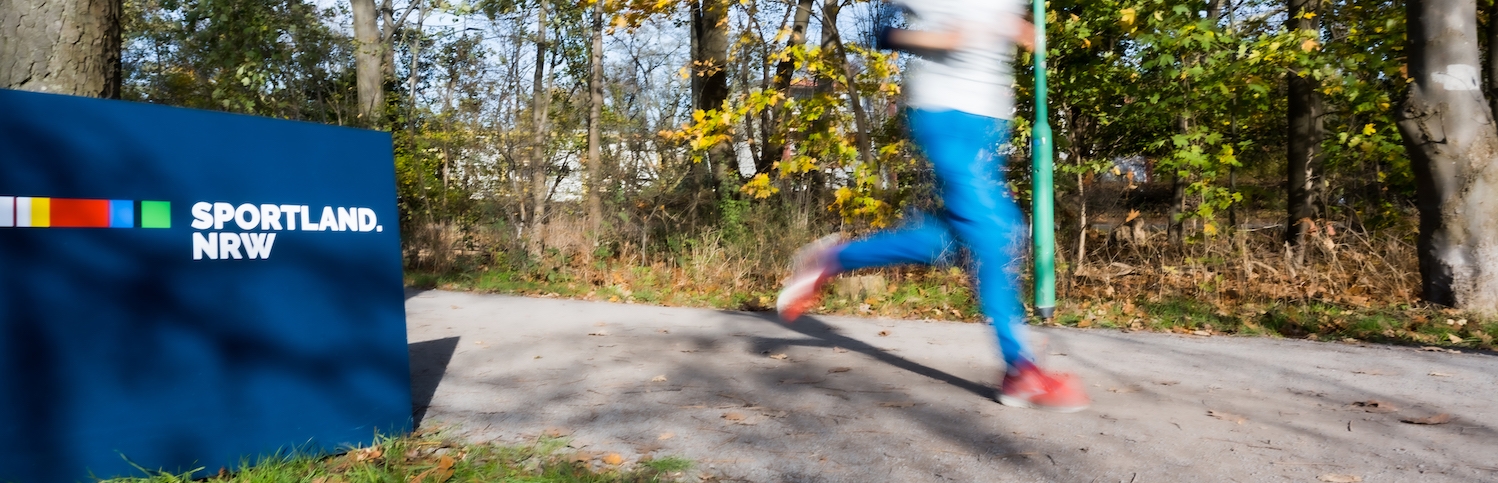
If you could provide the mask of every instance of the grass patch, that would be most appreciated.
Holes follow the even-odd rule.
[[[1383,307],[1349,306],[1319,302],[1299,303],[1252,303],[1221,305],[1197,299],[1179,298],[1163,298],[1158,300],[1120,301],[1101,299],[1069,303],[1063,302],[1051,324],[1078,327],[1117,328],[1203,335],[1250,335],[1334,341],[1365,341],[1411,345],[1495,349],[1493,334],[1498,328],[1498,321],[1441,307],[1400,305]]]
[[[542,438],[529,445],[463,444],[430,434],[421,436],[381,439],[373,446],[351,449],[343,454],[323,457],[293,456],[269,458],[254,466],[244,461],[237,470],[200,470],[182,474],[157,474],[151,477],[102,480],[108,483],[185,483],[195,481],[217,482],[294,483],[314,482],[319,483],[379,482],[403,483],[484,482],[525,483],[647,483],[684,481],[693,465],[691,461],[675,456],[631,462],[616,460],[618,455],[569,452],[566,439]]]

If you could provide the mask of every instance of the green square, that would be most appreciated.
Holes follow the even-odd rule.
[[[141,201],[140,214],[141,228],[171,228],[170,202],[162,201]]]

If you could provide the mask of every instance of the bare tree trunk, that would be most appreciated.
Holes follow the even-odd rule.
[[[776,134],[782,132],[780,127],[784,120],[784,103],[774,109],[766,139],[766,145],[756,163],[756,174],[768,174],[773,168],[775,162],[781,158],[786,144],[791,140],[786,136],[777,143],[768,141]],[[804,45],[813,5],[813,0],[798,0],[795,9],[789,38],[787,42],[787,49]],[[777,63],[773,84],[775,90],[788,95],[794,75],[794,61],[789,59]]]
[[[588,156],[587,207],[591,236],[596,244],[602,226],[603,218],[600,192],[603,180],[601,161],[601,113],[603,101],[602,71],[603,27],[603,2],[595,2],[592,14],[592,40],[590,52],[590,78],[589,82],[590,98],[588,137]]]
[[[1315,202],[1319,193],[1319,178],[1323,176],[1321,144],[1324,134],[1322,115],[1322,101],[1315,82],[1307,72],[1291,72],[1288,83],[1288,109],[1287,184],[1288,196],[1285,241],[1292,246],[1294,263],[1302,263],[1304,258],[1303,246],[1308,224],[1315,215]],[[1320,0],[1289,0],[1290,16],[1297,30],[1319,33],[1319,17],[1299,18],[1303,12],[1319,13]]]
[[[844,77],[855,120],[857,150],[864,165],[872,167],[874,163],[870,149],[868,121],[855,82],[854,73],[847,56],[846,50],[842,42],[836,24],[836,20],[838,0],[828,0],[824,6],[824,12],[831,12],[824,23],[823,27],[830,39],[840,60],[837,64],[840,68]]]
[[[382,45],[381,57],[383,78],[396,79],[394,50],[392,43],[395,33],[399,26],[394,16],[394,9],[393,0],[382,0],[379,10],[380,28],[380,37]],[[413,0],[411,6],[407,9],[416,7],[415,0]]]
[[[1487,61],[1488,83],[1486,93],[1492,111],[1498,114],[1498,47],[1498,25],[1498,5],[1492,5],[1488,7],[1487,38]]]
[[[532,204],[530,226],[530,245],[534,253],[539,254],[542,247],[540,234],[541,224],[545,215],[545,205],[548,197],[547,180],[547,117],[549,106],[550,89],[545,80],[545,61],[548,44],[546,39],[548,7],[546,0],[541,0],[538,4],[536,52],[536,61],[534,70],[532,123],[534,130],[531,151],[531,164],[530,168]]]
[[[409,112],[407,116],[408,130],[414,139],[416,125],[416,117],[415,113],[417,94],[417,87],[419,76],[419,67],[421,48],[421,37],[425,18],[428,10],[423,8],[417,20],[411,51],[411,58],[409,66],[408,87],[408,94],[409,98],[408,107]],[[412,8],[418,8],[413,3]]]
[[[1498,133],[1494,124],[1493,113],[1481,91],[1480,57],[1476,27],[1475,0],[1409,0],[1406,5],[1409,30],[1407,36],[1408,70],[1412,83],[1397,122],[1415,168],[1421,229],[1417,244],[1424,298],[1431,302],[1490,314],[1498,312],[1498,205]]]
[[[359,102],[358,107],[361,120],[365,125],[372,126],[377,125],[383,109],[383,71],[381,65],[383,43],[380,34],[374,0],[351,0],[356,48],[355,56],[356,80]]]
[[[0,3],[0,87],[40,92],[104,98],[119,98],[121,86],[121,0],[7,0]]]

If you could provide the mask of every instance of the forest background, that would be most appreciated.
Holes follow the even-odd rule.
[[[878,3],[864,0],[473,0],[126,0],[120,13],[121,69],[117,98],[383,130],[392,133],[408,284],[630,302],[766,310],[796,247],[830,232],[854,236],[893,226],[938,206],[929,169],[902,129],[901,74],[910,58],[871,48],[877,25],[900,21]],[[1059,313],[1050,323],[1198,334],[1237,333],[1491,348],[1498,324],[1489,316],[1421,301],[1432,298],[1419,270],[1419,172],[1397,123],[1416,83],[1407,47],[1411,6],[1388,0],[1055,0],[1047,3],[1047,65],[1057,150]],[[906,267],[862,272],[840,278],[818,312],[932,319],[980,320],[961,262],[943,267]],[[1020,106],[1007,152],[1012,192],[1028,208],[1033,58],[1021,53],[1017,66]],[[1497,35],[1494,5],[1469,2],[1482,52]],[[1471,82],[1493,100],[1493,62]]]

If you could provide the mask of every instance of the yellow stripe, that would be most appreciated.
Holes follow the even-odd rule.
[[[50,198],[32,198],[32,227],[50,227]]]

